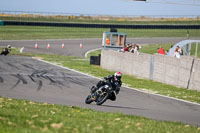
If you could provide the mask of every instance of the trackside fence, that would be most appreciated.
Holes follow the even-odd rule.
[[[125,74],[136,76],[136,77],[148,79],[172,85],[200,91],[200,59],[187,56],[183,56],[179,59],[169,56],[157,54],[152,55],[148,54],[140,53],[142,54],[137,55],[130,53],[123,53],[115,51],[107,50],[102,50],[101,57],[101,66],[102,68],[114,71],[120,71]]]

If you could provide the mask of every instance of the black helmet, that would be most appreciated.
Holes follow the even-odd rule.
[[[122,76],[122,73],[120,72],[115,72],[114,77],[118,80],[120,80]]]

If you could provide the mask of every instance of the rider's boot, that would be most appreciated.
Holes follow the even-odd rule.
[[[97,98],[97,93],[95,92],[91,94],[91,98],[94,102]]]

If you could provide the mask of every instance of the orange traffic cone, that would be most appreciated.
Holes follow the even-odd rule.
[[[63,42],[61,47],[64,48],[64,44]]]
[[[38,48],[37,42],[35,45],[35,48]]]
[[[80,48],[82,48],[83,47],[81,42],[80,44]]]
[[[51,48],[50,47],[50,44],[48,42],[47,49]]]

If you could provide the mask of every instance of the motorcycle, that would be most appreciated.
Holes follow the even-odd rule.
[[[5,55],[5,56],[11,52],[7,49],[9,48],[3,48],[1,54],[0,55]]]
[[[1,53],[0,54],[1,55],[5,55],[5,56],[9,54],[11,51],[11,46],[9,45],[5,48],[3,48]]]
[[[99,87],[99,88],[94,91],[90,91],[91,94],[86,97],[85,102],[87,104],[89,104],[93,102],[93,101],[96,102],[97,105],[101,105],[105,102],[106,102],[107,99],[109,99],[113,101],[116,100],[116,92],[108,85],[110,84],[106,84]]]

